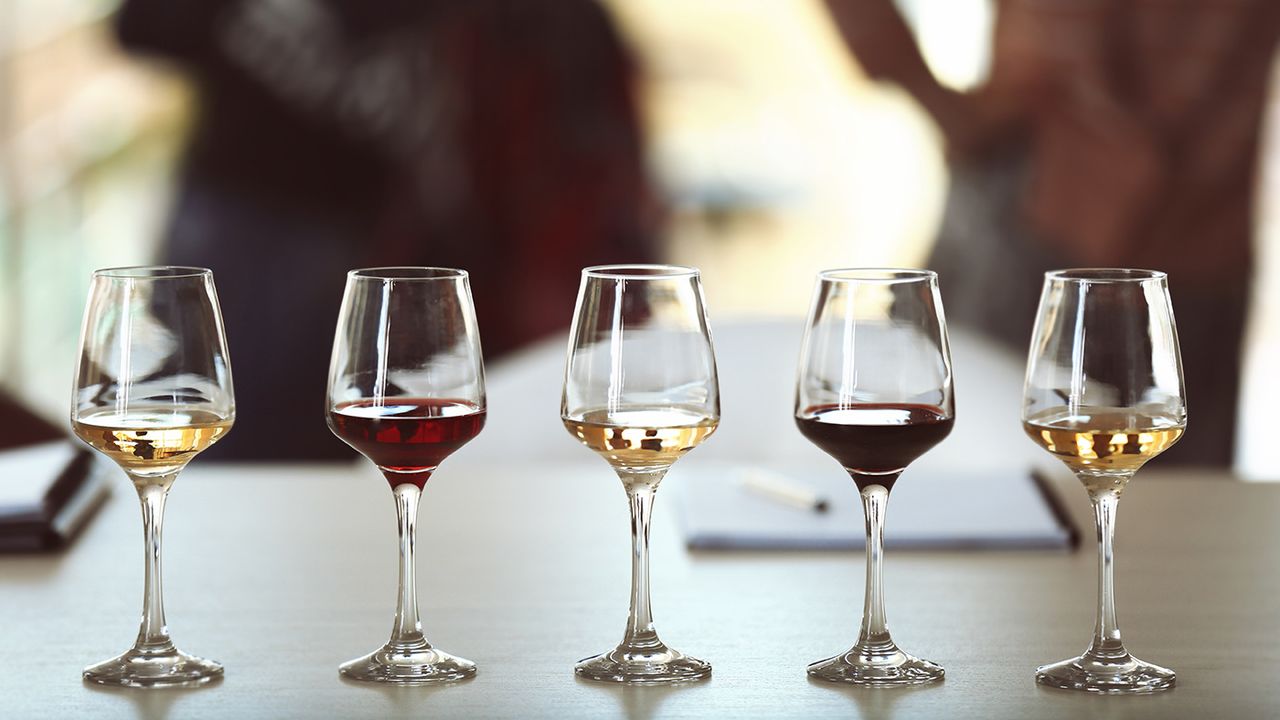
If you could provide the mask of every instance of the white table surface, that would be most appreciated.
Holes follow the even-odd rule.
[[[609,468],[572,442],[557,421],[561,345],[551,344],[490,373],[490,424],[478,439],[447,462],[427,487],[419,527],[419,581],[424,626],[433,644],[479,663],[475,680],[436,688],[382,688],[343,682],[336,666],[385,642],[395,606],[394,509],[386,484],[368,464],[243,466],[195,462],[173,489],[166,518],[165,573],[168,620],[180,648],[225,662],[227,679],[204,689],[147,691],[104,689],[81,683],[81,668],[126,649],[136,632],[142,581],[140,518],[125,480],[83,536],[64,555],[0,556],[0,718],[344,718],[453,717],[798,718],[1280,718],[1275,669],[1280,666],[1280,487],[1239,483],[1202,473],[1167,474],[1154,465],[1132,484],[1120,508],[1117,569],[1120,621],[1131,651],[1179,671],[1179,687],[1148,697],[1101,697],[1041,688],[1032,680],[1035,665],[1077,654],[1087,643],[1093,623],[1095,556],[1087,542],[1083,552],[890,553],[885,566],[890,627],[901,646],[947,667],[946,682],[913,690],[866,690],[808,681],[805,664],[847,649],[855,639],[861,610],[863,559],[860,553],[686,553],[660,495],[654,520],[653,593],[658,629],[668,643],[714,664],[710,681],[671,688],[616,687],[578,681],[572,663],[616,644],[625,619],[629,576],[626,502]],[[790,426],[795,347],[781,324],[769,330],[724,328],[716,335],[725,397],[722,432],[678,464],[666,482],[679,483],[682,469],[719,460],[778,462],[815,452]],[[958,418],[955,434],[920,463],[989,467],[1038,457],[1016,425],[1020,363],[957,337]],[[994,425],[1009,430],[1008,454],[966,452],[966,438]],[[1089,522],[1084,492],[1065,482],[1065,497],[1079,522]]]

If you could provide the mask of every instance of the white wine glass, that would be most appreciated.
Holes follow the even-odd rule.
[[[223,677],[223,665],[181,652],[174,646],[165,617],[161,573],[161,530],[166,497],[177,476],[192,458],[225,435],[234,423],[235,409],[230,365],[212,273],[208,269],[184,267],[133,267],[98,270],[93,275],[84,319],[70,416],[76,436],[119,465],[131,480],[142,504],[145,547],[144,603],[140,629],[134,646],[122,655],[84,669],[84,679],[100,684],[142,687],[198,685]]]
[[[569,343],[561,412],[564,426],[577,440],[609,462],[622,482],[630,503],[632,540],[632,584],[630,609],[623,640],[615,649],[579,662],[574,671],[587,680],[639,684],[677,683],[710,677],[711,664],[671,649],[660,640],[654,626],[650,602],[648,550],[649,526],[655,493],[666,472],[677,459],[711,435],[718,425],[720,413],[717,373],[699,273],[693,268],[662,265],[614,265],[584,268]]]
[[[425,267],[387,267],[356,270],[349,272],[334,340],[326,406],[328,425],[335,435],[372,461],[382,472],[395,499],[399,534],[399,577],[396,612],[390,640],[378,650],[340,665],[339,675],[350,680],[406,685],[416,685],[463,680],[476,675],[476,664],[433,647],[425,637],[420,620],[415,581],[416,518],[422,491],[443,460],[479,434],[486,421],[486,399],[482,355],[467,272],[458,269]]]
[[[955,410],[950,350],[936,274],[924,269],[828,269],[819,274],[801,351],[794,418],[801,433],[840,464],[855,483],[863,503],[866,533],[866,576],[863,615],[858,642],[847,652],[810,664],[808,674],[816,679],[865,686],[889,687],[942,681],[945,671],[939,664],[913,656],[897,647],[887,628],[882,579],[884,520],[890,492],[908,465],[948,436],[953,426]]]
[[[1165,273],[1156,271],[1125,269],[1081,269],[1047,272],[1029,354],[1024,392],[1023,425],[1032,440],[1066,464],[1083,484],[1095,509],[1099,547],[1098,607],[1093,641],[1081,656],[1037,668],[1037,682],[1048,686],[1099,693],[1142,693],[1172,688],[1176,680],[1174,671],[1134,658],[1123,645],[1116,618],[1113,576],[1113,540],[1118,498],[1139,468],[1174,444],[1185,430],[1186,410],[1179,347]]]

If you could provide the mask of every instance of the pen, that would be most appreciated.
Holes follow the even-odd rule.
[[[787,478],[776,473],[757,469],[750,469],[742,472],[740,481],[744,489],[766,499],[797,508],[820,513],[827,512],[830,506],[829,501],[811,488],[794,482]]]

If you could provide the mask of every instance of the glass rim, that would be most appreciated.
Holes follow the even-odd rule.
[[[1125,268],[1092,267],[1090,268],[1071,268],[1046,271],[1045,276],[1046,281],[1055,282],[1086,283],[1137,283],[1157,281],[1163,281],[1167,279],[1167,272],[1147,269]]]
[[[590,266],[582,269],[582,276],[587,277],[618,280],[652,280],[700,277],[700,271],[695,267],[665,264],[625,263]]]
[[[431,266],[382,266],[352,269],[346,274],[350,280],[408,281],[455,280],[468,278],[469,274],[466,270],[445,267]]]
[[[192,266],[168,265],[138,265],[103,268],[94,270],[92,274],[95,278],[99,277],[120,280],[145,280],[186,278],[212,276],[212,271],[207,268]]]
[[[938,276],[935,271],[924,269],[914,268],[872,267],[864,268],[850,267],[823,270],[818,272],[818,280],[826,282],[862,282],[892,284],[914,282],[926,280],[936,282]]]

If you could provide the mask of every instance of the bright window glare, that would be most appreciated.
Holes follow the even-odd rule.
[[[911,100],[897,88],[868,81],[846,51],[823,4],[817,0],[609,0],[648,75],[646,102],[653,165],[672,212],[667,252],[670,261],[702,267],[708,298],[718,316],[804,315],[815,268],[860,265],[915,265],[923,262],[938,222],[946,177],[935,129]]]
[[[1264,122],[1257,218],[1256,259],[1253,274],[1254,287],[1245,342],[1245,354],[1237,429],[1236,469],[1242,476],[1254,480],[1280,481],[1280,447],[1269,434],[1276,410],[1280,405],[1280,383],[1276,379],[1276,369],[1280,367],[1280,209],[1280,57],[1272,71],[1272,86]],[[1194,423],[1194,398],[1191,398],[1191,419]]]
[[[958,90],[973,89],[985,80],[989,72],[992,25],[994,18],[992,0],[901,0],[900,6],[905,18],[915,31],[925,60],[941,83]]]

